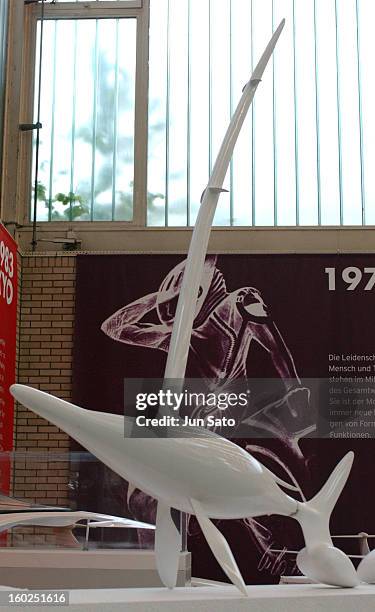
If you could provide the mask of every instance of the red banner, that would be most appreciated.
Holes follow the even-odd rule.
[[[17,244],[0,223],[0,453],[13,451],[13,431],[14,403],[8,388],[15,382],[16,346],[17,304]],[[6,459],[0,462],[0,492],[9,493],[10,483],[10,461]]]

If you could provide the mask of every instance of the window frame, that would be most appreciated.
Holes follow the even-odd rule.
[[[46,3],[44,9],[45,20],[135,18],[137,23],[135,93],[134,142],[134,172],[133,217],[132,221],[38,221],[38,225],[47,225],[52,230],[74,225],[84,229],[97,224],[103,227],[115,224],[127,227],[145,227],[147,215],[147,148],[148,126],[148,98],[149,0],[121,0],[110,2],[97,0],[89,2],[65,2],[53,4]],[[40,3],[25,6],[24,17],[24,41],[21,80],[20,113],[20,123],[33,123],[36,62],[38,55],[36,44],[37,23],[41,16],[42,9]],[[19,158],[17,184],[17,221],[24,226],[31,225],[30,204],[32,193],[32,147],[33,133],[19,131]]]

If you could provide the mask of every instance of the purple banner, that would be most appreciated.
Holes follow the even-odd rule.
[[[333,514],[332,533],[339,534],[373,530],[375,499],[370,486],[375,456],[375,442],[345,431],[340,435],[318,439],[311,435],[318,411],[324,410],[329,429],[331,409],[333,416],[340,411],[327,395],[327,407],[319,405],[321,397],[311,392],[306,379],[322,379],[342,388],[375,375],[375,327],[373,322],[375,274],[374,256],[366,255],[221,255],[208,257],[198,297],[187,371],[188,378],[210,380],[215,389],[227,394],[241,380],[248,380],[251,402],[240,417],[236,406],[236,418],[248,425],[243,437],[234,439],[282,478],[299,485],[298,499],[309,499],[319,490],[340,458],[349,450],[355,450],[356,457],[352,474]],[[161,379],[163,375],[176,305],[184,267],[184,257],[175,255],[78,256],[73,401],[87,408],[120,414],[124,413],[124,379]],[[280,575],[297,573],[294,556],[285,552],[277,553],[271,550],[300,549],[303,545],[298,525],[291,519],[276,516],[218,522],[236,557],[246,582],[263,583],[278,582]],[[80,507],[126,514],[141,520],[154,520],[155,502],[138,490],[128,492],[127,484],[104,468],[88,462],[80,467],[75,495]],[[188,545],[193,554],[193,575],[225,580],[193,517],[189,520]],[[375,411],[365,402],[367,428],[375,427]],[[257,383],[264,379],[273,379],[271,399]],[[366,504],[352,503],[368,488]],[[254,421],[264,426],[265,437],[254,431]],[[346,551],[358,554],[355,544],[347,546],[344,541]],[[141,545],[150,545],[140,533]],[[333,431],[338,432],[338,418]]]

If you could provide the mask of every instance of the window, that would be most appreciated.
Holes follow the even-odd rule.
[[[41,122],[38,172],[37,221],[133,221],[134,202],[136,117],[137,57],[140,12],[129,9],[129,5],[142,6],[140,2],[96,0],[89,10],[74,3],[59,6],[45,4],[45,19],[43,25],[43,53],[41,87]],[[36,50],[40,49],[41,9],[39,4],[36,16]],[[34,98],[35,123],[38,105],[38,88],[34,87]],[[103,1],[106,7],[118,6],[113,15],[103,10]],[[35,172],[35,141],[34,137],[32,177]],[[37,56],[35,82],[38,83],[39,61]],[[92,13],[98,6],[103,13]]]
[[[373,41],[371,25],[375,20],[374,0],[150,0],[150,29],[148,33],[148,1],[122,0],[61,1],[46,5],[45,40],[44,46],[41,147],[38,195],[38,220],[125,221],[140,226],[191,226],[195,221],[201,196],[231,116],[255,64],[279,21],[285,16],[286,25],[242,131],[224,184],[229,193],[221,195],[214,223],[223,226],[282,226],[375,225],[375,114],[375,87],[372,75]],[[37,21],[42,8],[29,7]],[[147,118],[147,86],[149,93]]]
[[[371,68],[373,61],[373,42],[372,25],[375,20],[375,4],[373,0],[151,0],[150,31],[150,82],[148,156],[148,225],[184,226],[194,224],[202,191],[205,186],[228,122],[253,67],[279,21],[285,16],[286,25],[242,131],[225,184],[230,193],[221,195],[215,219],[215,225],[293,226],[298,225],[362,225],[375,223],[375,114],[375,86]]]

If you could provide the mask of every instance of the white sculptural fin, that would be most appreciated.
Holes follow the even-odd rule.
[[[294,517],[301,525],[306,545],[298,554],[296,560],[299,570],[310,578],[317,582],[322,582],[343,587],[355,587],[358,583],[358,578],[353,565],[348,557],[339,549],[333,546],[329,528],[330,515],[346,483],[353,463],[354,453],[349,451],[335,468],[325,484],[316,496],[306,503],[298,503],[298,509]]]
[[[294,517],[300,522],[303,531],[306,544],[308,548],[317,542],[332,545],[332,542],[329,530],[329,522],[331,513],[347,481],[352,465],[354,457],[354,452],[348,452],[337,465],[320,491],[308,502],[298,503],[298,511]]]
[[[276,483],[282,487],[287,489],[293,491],[299,492],[299,488],[296,486],[292,484],[285,481],[279,477],[277,476],[269,469],[258,459],[258,462],[262,465],[262,469],[269,474]]]
[[[195,515],[212,552],[220,566],[235,586],[247,597],[249,596],[248,591],[228,543],[221,533],[208,517],[201,504],[197,500],[189,499],[194,510]]]
[[[316,496],[309,501],[309,506],[319,513],[328,517],[330,516],[345,485],[349,476],[353,462],[354,456],[354,452],[348,452],[338,464],[333,471],[325,484]]]
[[[172,518],[170,507],[162,502],[158,501],[156,521],[155,542],[155,550],[156,564],[159,575],[164,585],[171,589],[176,587],[180,552],[181,550],[181,536]]]
[[[272,55],[285,23],[284,18],[273,34],[264,52],[254,70],[246,86],[229,125],[223,140],[207,185],[202,195],[201,205],[199,210],[190,245],[172,331],[164,377],[168,379],[184,380],[199,287],[203,272],[210,234],[216,208],[220,194],[223,190],[223,184],[238,137],[262,76]]]

